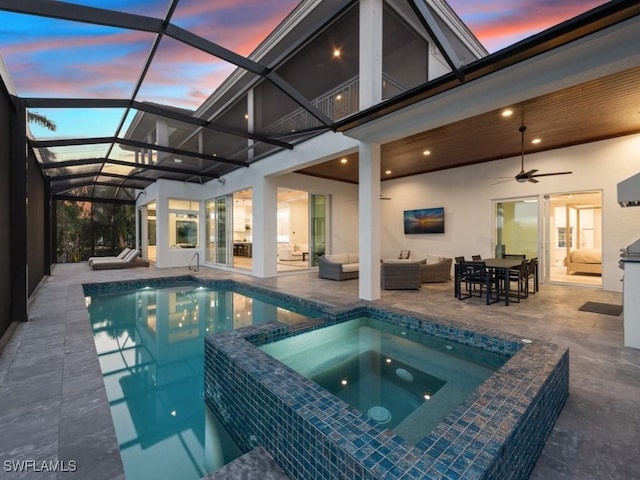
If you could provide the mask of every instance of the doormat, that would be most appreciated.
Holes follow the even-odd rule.
[[[582,311],[589,312],[608,315],[617,316],[621,315],[623,308],[621,305],[593,302],[586,302],[577,310]]]

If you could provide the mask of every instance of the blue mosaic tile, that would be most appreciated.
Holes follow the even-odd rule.
[[[540,344],[523,345],[517,337],[481,329],[472,332],[466,325],[444,319],[423,318],[395,309],[386,310],[362,304],[340,311],[327,311],[326,320],[292,332],[280,327],[263,326],[256,343],[256,332],[246,332],[246,336],[228,336],[222,341],[208,339],[228,357],[228,364],[236,365],[230,370],[211,362],[206,363],[205,383],[218,384],[235,393],[217,397],[207,388],[206,402],[213,411],[230,407],[220,403],[226,401],[238,406],[233,412],[243,419],[225,423],[241,437],[249,436],[268,450],[292,478],[304,480],[349,478],[352,474],[358,479],[508,479],[511,471],[524,472],[523,478],[531,471],[553,424],[566,399],[568,390],[568,352],[552,345]],[[380,427],[318,386],[266,355],[252,344],[262,344],[264,338],[281,338],[364,316],[370,317],[420,332],[435,334],[447,340],[476,346],[511,356],[510,360],[473,393],[470,398],[414,447],[406,444],[399,436]],[[258,372],[240,389],[231,387],[241,376],[238,369]],[[532,414],[543,409],[547,415]]]

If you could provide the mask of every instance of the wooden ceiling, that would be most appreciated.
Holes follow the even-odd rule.
[[[519,128],[522,124],[527,126],[525,137],[525,153],[544,151],[626,135],[640,133],[640,66],[632,69],[509,106],[513,113],[509,118],[501,116],[502,110],[493,111],[391,142],[382,146],[381,179],[385,180],[496,160],[520,155],[521,143]],[[357,153],[297,171],[300,173],[358,184],[358,157]],[[530,141],[534,138],[540,138],[541,142],[534,146]],[[340,161],[346,157],[346,164]],[[429,155],[422,154],[428,149]],[[514,165],[514,169],[519,169],[519,165]]]

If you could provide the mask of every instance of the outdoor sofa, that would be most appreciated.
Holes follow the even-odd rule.
[[[326,255],[318,257],[318,272],[319,278],[329,279],[338,281],[350,279],[354,279],[359,277],[359,254],[355,253],[346,253],[344,254],[336,254]]]

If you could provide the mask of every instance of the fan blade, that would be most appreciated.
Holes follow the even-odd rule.
[[[533,169],[529,171],[524,174],[524,176],[529,177],[530,177],[538,171],[537,169]]]
[[[566,172],[560,172],[548,173],[531,175],[531,177],[537,177],[550,176],[561,175],[572,174],[571,170]]]
[[[529,182],[534,183],[539,183],[539,181],[532,177],[529,177],[528,180]]]

